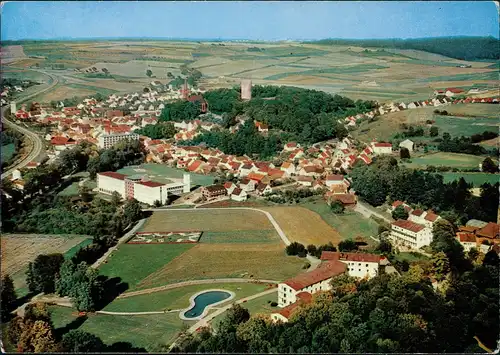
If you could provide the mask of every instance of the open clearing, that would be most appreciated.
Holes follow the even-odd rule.
[[[260,230],[267,229],[274,229],[266,216],[261,212],[249,210],[237,210],[223,209],[219,210],[195,209],[187,211],[174,210],[155,212],[153,214],[142,227],[141,232],[192,231],[202,231],[225,232],[235,231],[254,230],[257,228]]]
[[[283,280],[298,274],[306,261],[295,256],[286,256],[283,244],[205,244],[201,243],[192,248],[140,282],[137,288],[142,289],[189,280],[218,278],[247,277],[259,279]]]
[[[280,238],[274,229],[272,230],[251,230],[231,232],[207,232],[203,233],[200,242],[205,243],[275,243],[280,242]]]
[[[411,163],[404,163],[404,165],[410,168],[418,168],[423,169],[430,165],[435,166],[445,166],[455,168],[479,168],[479,164],[484,160],[484,157],[464,154],[454,153],[436,152],[438,153],[432,153],[419,157],[415,157],[411,158]]]
[[[82,236],[42,236],[33,234],[27,235],[2,235],[1,242],[1,272],[3,276],[6,273],[13,274],[20,271],[32,261],[40,254],[63,253],[76,246],[89,237]]]
[[[123,244],[115,251],[111,255],[99,269],[100,274],[106,275],[111,278],[118,277],[122,280],[120,281],[128,284],[129,290],[135,289],[140,282],[149,275],[160,269],[176,258],[192,248],[193,244]]]
[[[330,242],[337,244],[344,238],[333,228],[326,223],[317,213],[302,207],[264,207],[263,210],[270,212],[287,236],[290,241],[296,241],[305,245],[312,244],[318,245]]]
[[[214,283],[210,284],[203,284],[186,286],[164,291],[156,292],[149,294],[117,299],[104,308],[105,311],[120,312],[137,312],[164,311],[189,308],[190,304],[190,297],[198,292],[209,289],[224,289],[235,293],[235,299],[227,300],[229,302],[261,292],[268,288],[268,284],[244,283]]]
[[[365,217],[358,213],[353,211],[347,210],[342,214],[337,215],[331,212],[330,207],[322,201],[318,203],[313,203],[309,202],[301,205],[304,207],[319,214],[323,220],[338,231],[343,239],[353,239],[358,236],[367,237],[378,235],[378,225],[374,220],[365,218]]]

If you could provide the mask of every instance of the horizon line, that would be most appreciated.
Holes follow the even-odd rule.
[[[220,37],[208,38],[184,37],[159,37],[137,36],[102,37],[64,37],[42,38],[5,39],[1,40],[1,42],[14,42],[37,41],[65,41],[98,40],[168,40],[173,41],[177,40],[184,41],[207,42],[219,42],[223,41],[230,42],[236,41],[257,42],[284,42],[288,41],[297,42],[308,42],[330,40],[361,41],[382,40],[411,40],[457,38],[492,38],[500,41],[500,35],[497,37],[490,35],[479,36],[461,35],[454,35],[452,36],[440,36],[418,37],[409,37],[405,38],[401,37],[371,38],[351,38],[329,37],[325,38],[295,39],[260,39],[238,38],[224,38]]]

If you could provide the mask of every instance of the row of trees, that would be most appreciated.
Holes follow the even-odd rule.
[[[141,142],[137,140],[124,140],[119,142],[111,148],[98,151],[97,154],[89,158],[85,169],[89,172],[91,180],[95,178],[98,172],[109,171],[115,171],[127,165],[134,165],[143,163],[146,155],[146,150]]]
[[[135,130],[135,133],[146,136],[152,139],[167,139],[171,138],[175,135],[176,131],[173,123],[169,122],[160,122],[156,124],[148,124],[142,128]]]
[[[466,137],[464,136],[452,138],[449,133],[444,132],[442,138],[437,147],[438,151],[457,153],[461,153],[473,155],[481,155],[488,154],[488,150],[482,146],[474,143],[479,138],[475,138],[473,143],[472,137]]]
[[[287,190],[279,190],[272,193],[264,197],[267,200],[275,203],[286,204],[291,204],[298,203],[302,200],[306,198],[314,196],[321,195],[325,192],[325,189],[319,189],[315,190],[306,188],[298,188],[300,189]]]
[[[371,204],[377,206],[389,201],[401,200],[419,206],[424,209],[432,208],[439,212],[443,218],[463,222],[472,218],[488,221],[496,221],[499,195],[498,183],[492,185],[487,183],[482,185],[480,197],[473,196],[469,190],[472,186],[466,182],[463,178],[449,183],[444,183],[442,175],[407,168],[398,165],[396,159],[389,157],[379,157],[369,166],[362,164],[356,164],[351,174],[353,181],[352,188],[356,190],[357,194]]]
[[[308,254],[315,257],[320,258],[322,251],[337,251],[337,247],[340,252],[347,252],[354,251],[358,249],[356,242],[351,239],[345,239],[340,242],[336,248],[330,241],[328,244],[321,245],[317,247],[315,245],[311,244],[306,247],[302,244],[298,242],[293,242],[285,248],[286,254],[289,255],[296,255],[300,257],[304,257]]]

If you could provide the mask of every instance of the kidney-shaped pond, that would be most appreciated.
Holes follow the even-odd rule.
[[[234,294],[231,292],[223,290],[209,290],[198,293],[191,297],[191,304],[189,308],[180,314],[181,318],[190,320],[195,319],[201,319],[204,315],[208,309],[207,308],[208,306],[212,306],[226,301],[234,297]]]

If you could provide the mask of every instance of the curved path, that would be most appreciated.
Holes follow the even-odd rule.
[[[1,115],[2,123],[23,134],[32,144],[32,149],[30,153],[19,161],[13,166],[0,175],[2,179],[12,174],[15,169],[21,169],[34,159],[39,155],[43,148],[43,143],[39,136],[24,127],[18,125],[11,121],[5,118],[5,113],[10,106],[6,106],[1,109]],[[58,78],[46,72],[38,70],[33,70],[47,75],[51,78],[52,82],[47,88],[41,90],[29,95],[19,99],[18,103],[21,103],[34,97],[50,90],[59,83]]]
[[[277,222],[272,215],[268,212],[261,209],[250,207],[238,207],[216,208],[208,207],[206,208],[198,209],[194,208],[178,208],[174,211],[188,211],[213,210],[251,210],[260,212],[266,215],[269,220],[284,243],[287,246],[291,244],[290,240],[288,238]],[[315,270],[320,263],[320,260],[308,254],[306,257],[308,261],[309,261],[311,265],[309,270]],[[145,209],[142,211],[153,211],[151,212],[160,211],[165,211],[165,209],[156,209]]]
[[[144,315],[164,314],[183,311],[181,310],[183,309],[178,309],[174,310],[166,311],[161,311],[131,312],[121,312],[101,311],[97,311],[94,313],[108,315],[129,316]]]
[[[209,279],[195,280],[185,281],[173,284],[166,285],[152,288],[141,290],[124,293],[117,297],[117,299],[125,298],[157,292],[188,286],[195,285],[205,284],[222,283],[258,283],[277,284],[281,281],[269,280],[252,279],[236,278],[223,278],[221,279]]]

